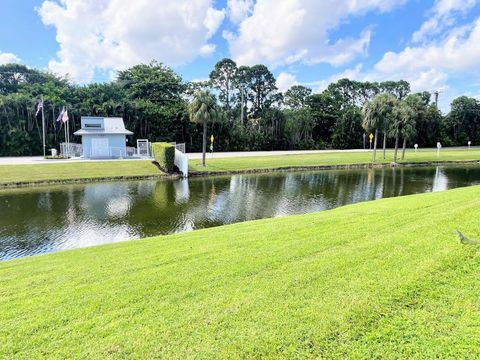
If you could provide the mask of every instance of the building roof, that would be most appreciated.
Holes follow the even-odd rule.
[[[83,128],[75,132],[74,135],[98,135],[103,134],[103,135],[107,134],[126,135],[133,135],[133,132],[126,130],[124,123],[123,118],[117,117],[116,118],[112,117],[95,117],[98,119],[103,119],[103,129],[87,129]],[[87,119],[90,117],[82,117],[82,119]]]

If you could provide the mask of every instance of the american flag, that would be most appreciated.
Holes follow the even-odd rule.
[[[64,116],[65,109],[62,109],[62,110],[56,120],[58,122],[59,122],[63,120],[63,116]]]
[[[43,106],[43,102],[41,101],[39,102],[38,103],[36,108],[36,112],[35,116],[38,116],[39,112],[42,110]]]
[[[62,120],[65,124],[69,119],[68,114],[68,110],[65,110],[63,113],[62,118]]]

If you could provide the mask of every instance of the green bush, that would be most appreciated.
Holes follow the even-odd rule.
[[[169,172],[173,171],[174,167],[175,150],[174,146],[168,143],[162,142],[158,142],[156,143],[152,143],[152,150],[153,156],[163,170]]]

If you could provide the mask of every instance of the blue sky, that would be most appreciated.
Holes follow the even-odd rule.
[[[205,79],[216,62],[223,57],[231,57],[240,64],[265,63],[271,68],[278,80],[281,91],[296,83],[305,84],[319,92],[331,82],[343,77],[373,81],[407,79],[415,91],[441,89],[441,107],[447,112],[449,103],[454,97],[465,94],[476,97],[480,96],[480,72],[477,65],[480,57],[480,1],[474,0],[197,0],[164,0],[158,1],[136,0],[0,0],[2,17],[0,25],[0,63],[15,61],[37,68],[50,70],[60,74],[68,74],[76,82],[103,81],[113,77],[116,71],[140,62],[148,62],[154,58],[171,66],[187,80]]]

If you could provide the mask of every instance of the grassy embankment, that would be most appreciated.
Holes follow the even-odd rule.
[[[480,258],[476,254],[478,248],[460,245],[451,232],[457,228],[474,237],[480,237],[480,186],[443,192],[387,199],[357,204],[319,213],[256,221],[180,234],[70,251],[0,263],[0,358],[263,358],[479,358],[480,348],[476,341],[480,336]]]
[[[249,157],[221,158],[211,158],[208,154],[207,161],[207,167],[201,167],[199,159],[189,160],[189,166],[192,171],[205,172],[214,172],[243,171],[263,169],[268,169],[297,167],[333,166],[338,165],[353,165],[370,164],[372,156],[370,152],[345,152],[339,151],[325,153],[300,155],[261,156]],[[419,150],[416,154],[412,149],[407,152],[404,161],[397,160],[398,163],[447,162],[462,161],[471,161],[480,160],[480,149],[470,149],[452,150],[444,149],[438,157],[436,151],[432,150]],[[377,151],[377,163],[389,163],[393,161],[393,151],[388,149],[385,161],[382,157],[382,151]]]
[[[0,185],[16,183],[33,183],[38,182],[83,180],[133,177],[156,176],[164,175],[158,168],[149,161],[139,161],[103,161],[47,164],[21,165],[0,165]]]

